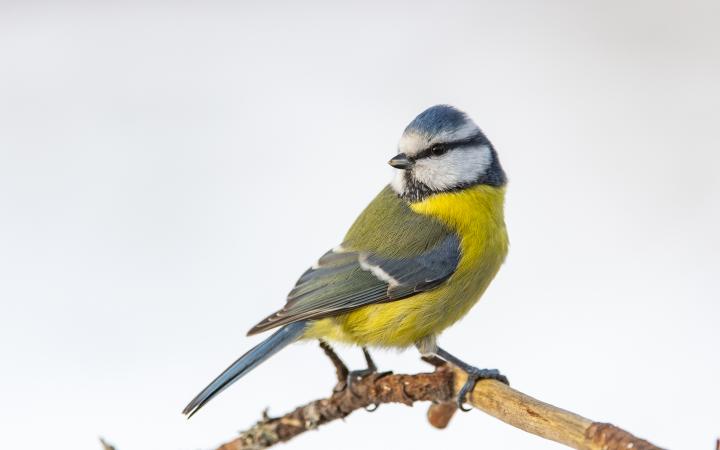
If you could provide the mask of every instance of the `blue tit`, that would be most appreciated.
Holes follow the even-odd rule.
[[[248,332],[249,336],[279,327],[275,333],[243,355],[215,379],[188,404],[183,413],[190,417],[216,395],[287,345],[302,339],[319,339],[353,344],[364,347],[399,348],[417,347],[422,355],[431,355],[446,360],[469,373],[468,381],[458,395],[461,408],[465,396],[478,379],[491,378],[506,382],[506,378],[495,369],[478,369],[465,363],[437,345],[436,338],[441,332],[464,316],[483,294],[505,259],[508,249],[508,240],[503,212],[506,178],[494,147],[477,125],[464,113],[449,105],[436,105],[422,112],[406,128],[399,141],[398,152],[388,163],[397,170],[390,184],[379,193],[354,222],[341,244],[326,253],[301,276],[288,296],[284,307],[261,321]]]

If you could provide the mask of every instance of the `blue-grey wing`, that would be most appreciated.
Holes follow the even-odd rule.
[[[347,251],[337,247],[323,255],[317,263],[300,277],[293,290],[289,293],[285,307],[265,319],[250,330],[249,335],[289,323],[307,319],[316,319],[342,314],[366,305],[399,300],[433,288],[448,279],[454,272],[460,260],[460,245],[458,237],[451,233],[435,245],[417,256],[402,258],[388,258],[369,252]]]

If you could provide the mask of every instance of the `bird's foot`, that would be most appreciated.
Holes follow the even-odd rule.
[[[471,409],[465,409],[464,404],[468,393],[471,392],[477,382],[484,379],[493,379],[509,385],[509,380],[496,369],[480,369],[468,364],[438,346],[435,351],[435,355],[463,370],[467,375],[467,380],[459,392],[457,400],[458,408],[465,412]]]
[[[367,349],[364,346],[362,349],[367,365],[365,369],[356,370],[348,372],[348,375],[346,380],[345,387],[350,394],[357,397],[358,395],[353,389],[354,383],[361,381],[365,378],[371,376],[376,380],[385,376],[392,374],[392,371],[378,372],[377,367],[371,357]],[[377,410],[377,404],[372,408],[364,408],[371,412]]]
[[[484,379],[493,379],[508,385],[510,384],[506,376],[502,375],[497,369],[481,369],[471,366],[461,367],[467,374],[467,379],[465,383],[458,394],[457,403],[459,409],[465,412],[469,411],[473,408],[465,408],[464,406],[468,393],[472,392],[477,382]]]
[[[333,390],[334,392],[338,393],[346,390],[356,397],[357,395],[352,388],[353,383],[360,381],[366,377],[371,376],[376,380],[392,373],[391,371],[378,373],[377,368],[368,351],[365,347],[362,348],[367,366],[365,369],[349,371],[347,367],[327,342],[320,340],[320,346],[333,364],[336,370],[336,375],[338,381]]]
[[[363,354],[367,365],[365,369],[355,370],[349,372],[346,381],[348,389],[352,392],[352,384],[374,374],[376,379],[393,373],[390,371],[382,372],[378,373],[377,367],[368,351],[366,347],[362,347]]]
[[[347,388],[351,388],[354,382],[359,381],[368,376],[376,372],[376,369],[372,368],[367,368],[365,369],[353,370],[349,372],[346,381]]]

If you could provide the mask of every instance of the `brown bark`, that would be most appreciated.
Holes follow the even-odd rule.
[[[393,375],[373,374],[352,382],[349,388],[345,383],[348,372],[346,367],[328,345],[322,345],[335,366],[338,378],[338,385],[330,397],[314,401],[280,417],[272,418],[266,417],[235,439],[221,446],[217,450],[251,450],[263,449],[288,440],[308,430],[314,429],[330,421],[346,417],[355,410],[372,407],[385,403],[401,403],[411,406],[418,401],[432,401],[428,414],[429,423],[438,428],[445,428],[456,411],[455,397],[465,381],[466,375],[462,370],[448,365],[437,366],[434,372],[411,375]],[[595,422],[578,415],[537,400],[493,379],[478,382],[468,397],[468,402],[475,407],[515,427],[544,438],[553,440],[572,448],[584,450],[662,450],[652,444],[610,424]]]

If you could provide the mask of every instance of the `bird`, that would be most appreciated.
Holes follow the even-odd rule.
[[[437,339],[441,332],[465,316],[484,293],[505,260],[509,245],[504,216],[504,201],[507,179],[494,147],[484,133],[466,113],[452,106],[440,104],[426,109],[412,120],[401,135],[395,156],[387,162],[395,169],[392,179],[359,215],[339,245],[326,252],[299,278],[287,297],[286,305],[250,328],[248,336],[278,328],[273,334],[241,356],[199,393],[182,411],[188,419],[218,394],[286,346],[299,340],[317,340],[352,344],[363,348],[369,369],[353,372],[360,375],[375,369],[366,348],[417,348],[422,356],[438,358],[457,366],[469,375],[458,395],[458,406],[462,409],[466,397],[479,379],[494,379],[508,384],[507,378],[496,369],[478,369],[438,346]]]

